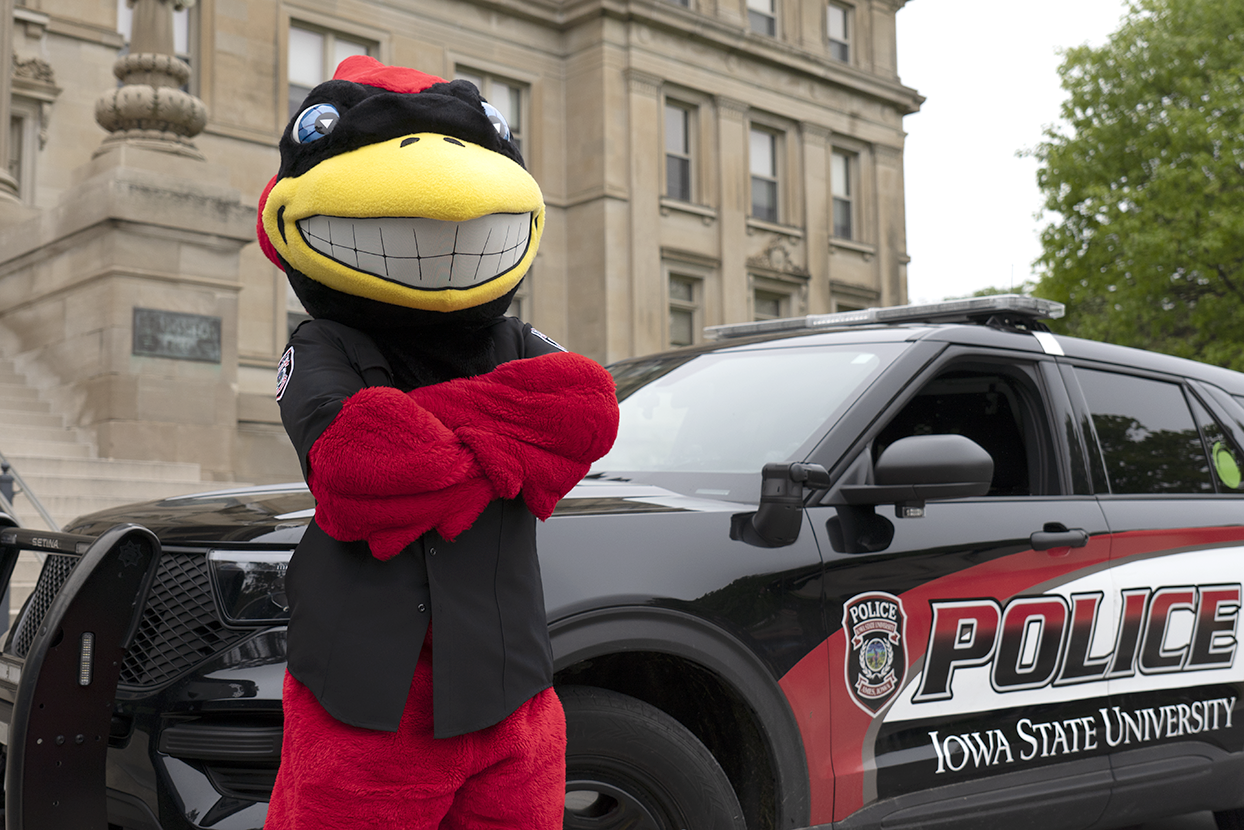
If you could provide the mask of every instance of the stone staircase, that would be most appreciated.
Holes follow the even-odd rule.
[[[128,503],[218,488],[220,483],[202,481],[198,464],[97,458],[94,445],[63,421],[26,381],[8,359],[0,358],[0,451],[52,517],[58,529],[79,515]],[[11,582],[8,620],[0,612],[0,627],[7,629],[37,581],[42,564],[42,555],[23,551]],[[28,495],[19,488],[13,500],[17,521],[25,527],[40,529],[48,527]]]

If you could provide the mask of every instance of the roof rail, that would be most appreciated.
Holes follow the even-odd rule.
[[[790,331],[897,323],[947,323],[956,322],[983,323],[1000,316],[1012,320],[1019,317],[1026,322],[1061,318],[1066,310],[1062,303],[1024,295],[1004,294],[939,302],[887,307],[876,307],[862,310],[705,327],[704,332],[707,339],[718,340]]]

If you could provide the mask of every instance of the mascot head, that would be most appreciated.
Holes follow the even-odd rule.
[[[542,194],[525,167],[504,119],[467,80],[450,82],[409,69],[386,66],[369,57],[357,56],[342,61],[333,78],[312,90],[280,140],[281,166],[261,198],[257,236],[266,255],[287,273],[295,292],[311,314],[357,325],[362,319],[383,326],[456,317],[466,320],[501,314],[535,257],[546,217]]]

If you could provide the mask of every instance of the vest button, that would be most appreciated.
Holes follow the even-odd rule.
[[[437,552],[435,548],[433,547],[434,548],[429,548],[429,553],[434,556]]]
[[[422,603],[418,605],[418,611],[422,613],[426,611],[426,605]]]

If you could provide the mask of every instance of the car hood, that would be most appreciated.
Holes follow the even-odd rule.
[[[119,523],[135,523],[150,529],[165,545],[194,544],[251,544],[287,547],[296,544],[314,513],[314,499],[304,485],[300,483],[213,491],[125,505],[79,517],[65,526],[65,532],[97,536]],[[634,513],[704,512],[738,512],[742,505],[700,496],[688,496],[657,486],[603,478],[583,480],[557,504],[553,517]]]

